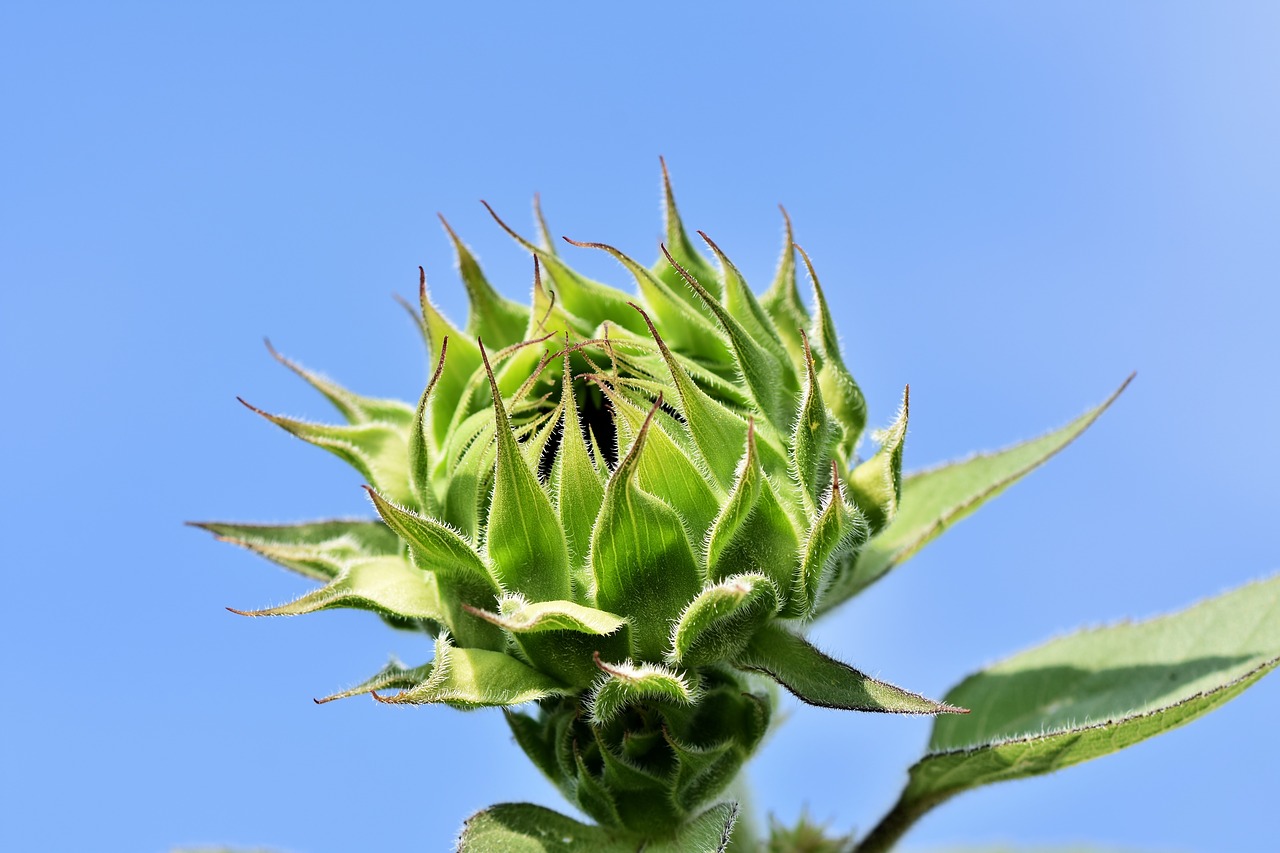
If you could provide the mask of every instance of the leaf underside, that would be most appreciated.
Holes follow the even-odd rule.
[[[983,454],[909,475],[904,479],[898,512],[887,528],[869,541],[859,554],[851,570],[835,580],[818,605],[818,616],[857,594],[913,555],[947,529],[1060,451],[1085,431],[1117,398],[1132,379],[1131,375],[1106,401],[1058,429],[1036,438],[993,453]]]
[[[860,849],[881,850],[929,809],[959,792],[988,784],[1043,774],[1116,751],[1188,722],[1229,701],[1280,664],[1280,580],[1279,576],[1231,591],[1169,616],[1085,631],[1051,641],[968,677],[949,693],[945,700],[972,708],[970,716],[936,720],[928,754],[913,766],[900,801]]]
[[[934,701],[872,678],[818,651],[803,638],[777,625],[769,625],[760,631],[736,659],[737,667],[767,674],[803,701],[817,706],[861,711],[912,714],[964,713],[963,708]]]

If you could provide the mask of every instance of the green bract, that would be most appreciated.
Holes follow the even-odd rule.
[[[576,846],[536,846],[522,827],[543,823],[585,849],[630,849],[637,838],[680,849],[723,849],[738,811],[717,804],[768,730],[776,699],[771,680],[810,704],[855,710],[915,714],[962,714],[965,710],[874,679],[812,647],[803,637],[803,624],[868,586],[960,517],[1053,454],[1087,427],[1106,404],[1042,439],[904,479],[901,469],[909,396],[864,459],[858,455],[867,421],[864,397],[841,356],[830,312],[809,258],[792,241],[789,221],[781,261],[769,290],[757,298],[730,260],[702,232],[716,267],[694,250],[664,179],[667,221],[660,261],[648,268],[607,244],[573,243],[614,256],[637,285],[634,296],[576,273],[556,254],[540,216],[541,242],[532,244],[498,221],[535,258],[530,306],[501,297],[448,225],[472,308],[465,328],[456,328],[430,302],[422,273],[419,322],[435,367],[417,406],[358,396],[277,355],[332,402],[347,421],[336,427],[259,414],[351,463],[364,478],[378,519],[271,526],[209,523],[202,527],[323,583],[292,603],[248,615],[291,615],[340,606],[372,610],[396,627],[434,635],[435,658],[419,666],[390,665],[363,684],[328,699],[368,693],[384,703],[503,707],[518,744],[571,802],[600,824],[593,828],[522,806],[502,806],[472,821],[463,842],[470,849],[580,849]],[[798,293],[795,255],[802,257],[812,289],[812,314]],[[489,847],[484,840],[520,836],[527,846]],[[911,788],[935,797],[922,769]],[[986,732],[944,739],[944,743],[981,742]]]

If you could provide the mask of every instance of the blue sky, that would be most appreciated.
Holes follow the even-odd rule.
[[[1280,243],[1280,9],[1269,3],[704,4],[451,4],[48,4],[8,4],[0,14],[0,387],[4,402],[6,583],[0,848],[158,852],[178,843],[221,841],[309,853],[395,848],[443,850],[467,813],[496,801],[527,799],[566,809],[510,741],[499,714],[309,701],[372,672],[391,654],[418,659],[426,646],[358,612],[250,622],[222,609],[275,604],[302,591],[301,581],[180,525],[185,519],[287,520],[370,513],[355,473],[246,413],[236,394],[273,411],[327,417],[324,403],[269,359],[260,338],[363,392],[416,398],[426,377],[420,341],[391,294],[412,294],[423,263],[439,304],[461,319],[463,295],[435,212],[445,212],[507,294],[527,292],[529,260],[492,225],[478,198],[522,224],[538,191],[555,232],[653,255],[659,231],[657,155],[667,156],[687,222],[710,233],[760,288],[780,251],[779,201],[786,204],[828,290],[849,361],[881,423],[890,420],[902,384],[912,384],[911,468],[1038,434],[1102,399],[1133,369],[1137,382],[1080,443],[813,631],[818,643],[869,671],[934,696],[983,663],[1076,626],[1166,611],[1280,569],[1275,497]],[[1273,730],[1280,680],[1272,678],[1196,725],[1059,775],[967,794],[923,820],[909,843],[1095,841],[1142,850],[1272,850],[1280,752]],[[868,826],[888,805],[927,736],[927,722],[797,707],[754,764],[757,805],[792,820],[802,808],[841,827]],[[618,267],[580,251],[581,269],[627,287]]]

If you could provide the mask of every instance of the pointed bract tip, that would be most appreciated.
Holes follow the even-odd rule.
[[[703,289],[686,269],[674,259],[666,247],[665,243],[660,243],[660,248],[665,258],[683,279],[693,288],[700,293],[705,293]]]
[[[657,412],[662,407],[664,400],[663,392],[659,391],[656,399],[646,418],[644,423],[641,428],[641,433],[646,433],[653,418]]]
[[[481,354],[484,367],[491,387],[491,391],[495,405],[500,411],[502,408],[500,391],[485,348],[481,338],[477,336],[476,341]]]
[[[436,366],[428,383],[426,394],[430,394],[438,381],[443,369],[447,352],[449,338],[448,335],[444,335],[441,342],[440,351]]]
[[[619,671],[609,664],[604,662],[601,657],[600,652],[597,650],[592,653],[594,665],[603,672],[610,675],[617,676]]]
[[[460,241],[457,235],[442,213],[437,212],[437,216],[451,240],[456,243]]]
[[[592,248],[596,248],[600,247],[600,244],[588,242],[577,241],[572,239],[567,236],[562,235],[562,239],[566,242],[576,247]]]
[[[272,417],[270,414],[256,407],[249,403],[241,397],[237,396],[236,399],[244,406],[250,410],[264,417],[271,419]]]
[[[371,690],[370,693],[371,696],[376,702],[384,704],[388,704],[392,703],[392,700],[388,698],[385,698],[379,695],[376,690]]]
[[[816,365],[813,358],[807,332],[802,328],[798,329],[801,339],[808,373],[812,374],[816,369]]]
[[[491,216],[503,230],[516,239],[520,239],[514,230],[500,217],[489,203],[485,200],[481,198],[480,202],[486,209]]]
[[[804,262],[810,278],[816,281],[816,274],[811,259],[805,250],[797,242],[796,244],[793,240],[792,245],[801,256]]]
[[[249,616],[251,617],[255,615],[255,613],[251,611],[240,610],[230,607],[226,607],[225,609],[230,612],[237,615],[245,616]]]

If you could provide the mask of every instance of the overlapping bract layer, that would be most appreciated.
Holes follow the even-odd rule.
[[[899,497],[908,398],[869,460],[854,459],[867,419],[862,393],[843,362],[825,298],[808,258],[792,243],[789,221],[782,259],[771,287],[758,299],[720,248],[702,234],[720,270],[694,251],[667,187],[667,232],[662,259],[650,269],[604,244],[574,244],[611,253],[635,279],[635,297],[579,275],[560,259],[545,236],[539,245],[510,233],[536,256],[531,306],[507,301],[489,284],[468,248],[450,231],[472,308],[465,330],[456,329],[431,303],[422,277],[420,323],[436,367],[417,406],[360,397],[285,360],[334,403],[348,423],[332,427],[263,414],[295,435],[340,455],[361,472],[381,522],[325,522],[292,527],[205,525],[216,533],[325,583],[298,601],[252,615],[294,614],[338,606],[370,608],[399,627],[421,627],[438,637],[434,661],[411,669],[394,664],[344,696],[369,691],[382,701],[475,707],[542,701],[537,715],[510,714],[520,744],[575,802],[603,823],[635,828],[684,819],[731,780],[768,727],[770,695],[753,691],[748,673],[766,674],[808,702],[860,710],[923,713],[958,711],[866,676],[817,652],[797,632],[833,584],[846,586],[859,549],[894,518]],[[811,316],[797,292],[795,253],[808,267],[815,309]]]

